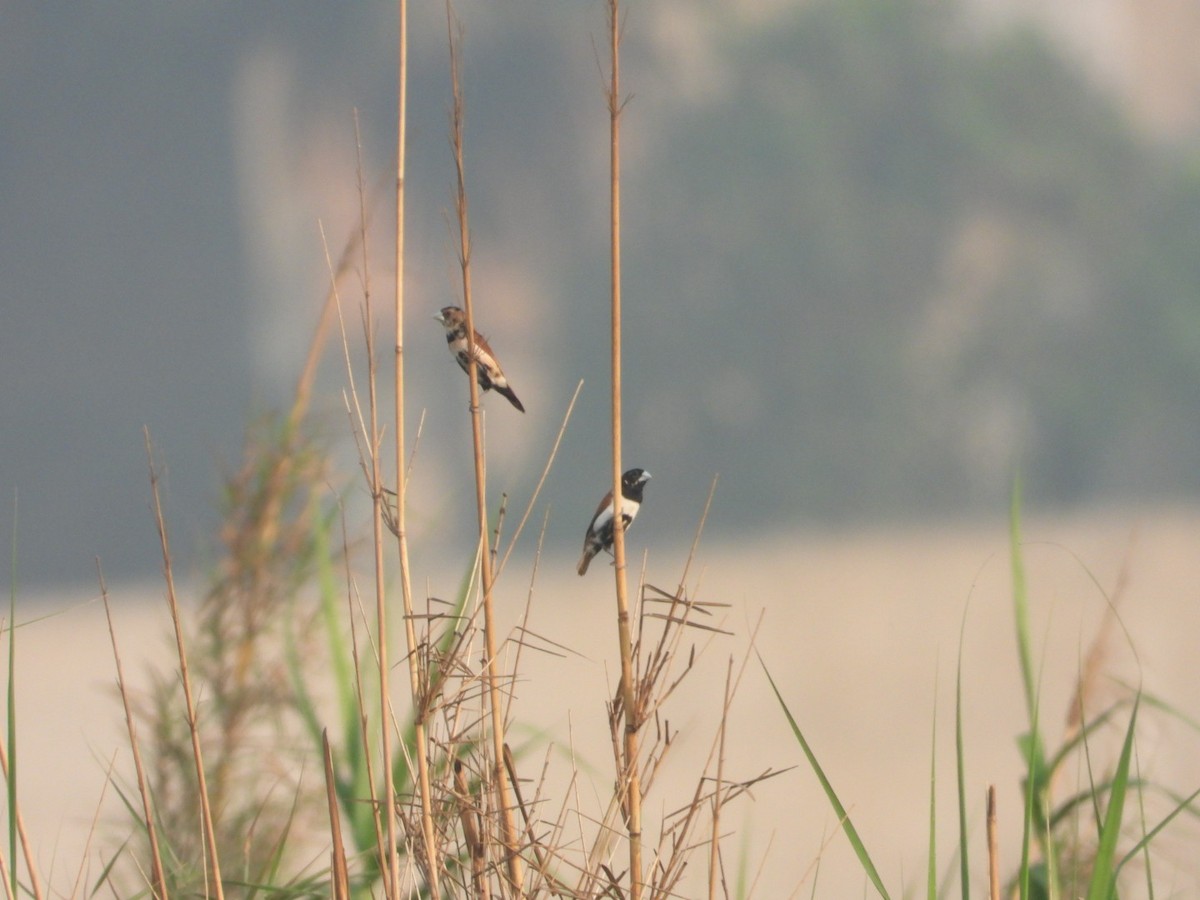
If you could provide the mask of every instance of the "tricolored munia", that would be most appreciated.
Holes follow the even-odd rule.
[[[611,551],[613,544],[613,497],[611,489],[601,502],[590,522],[585,536],[582,555],[576,570],[581,577],[585,574],[592,559],[602,551]],[[652,476],[641,468],[631,468],[622,474],[622,492],[621,515],[625,528],[629,527],[636,517],[643,499],[645,484]]]
[[[476,331],[474,335],[474,348],[477,366],[477,379],[480,389],[484,392],[494,389],[507,398],[512,405],[524,414],[525,408],[510,386],[491,348],[485,339]],[[448,348],[464,372],[469,372],[469,343],[467,339],[467,325],[464,310],[454,306],[446,306],[434,318],[445,327]]]

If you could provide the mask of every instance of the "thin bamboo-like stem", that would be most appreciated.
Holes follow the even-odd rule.
[[[138,738],[135,719],[130,703],[129,694],[125,680],[103,572],[97,559],[97,571],[102,600],[104,606],[113,650],[119,690],[123,705],[138,787],[151,854],[151,895],[158,900],[169,900],[161,859],[157,829]]]
[[[468,346],[468,370],[480,553],[480,567],[486,656],[484,675],[487,705],[491,723],[493,780],[505,854],[505,867],[509,883],[505,895],[520,896],[523,879],[523,866],[518,850],[517,827],[509,784],[503,764],[505,731],[497,665],[497,643],[493,596],[493,562],[489,544],[486,492],[486,473],[482,413],[478,380],[471,285],[469,211],[465,178],[464,141],[464,103],[453,11],[447,1],[447,23],[451,62],[453,102],[452,113],[452,140],[457,179],[456,206],[459,237],[459,255]]]
[[[212,888],[218,900],[223,900],[224,894],[214,824],[209,800],[195,705],[188,666],[182,624],[173,577],[173,569],[168,538],[158,488],[158,474],[155,464],[149,431],[147,427],[144,431],[144,441],[148,458],[153,505],[163,561],[168,603],[174,628],[181,680],[197,778],[197,785],[205,842],[210,858],[209,865],[213,882]]]
[[[423,701],[424,681],[415,624],[406,528],[406,496],[408,477],[405,440],[404,341],[403,321],[404,303],[406,130],[407,118],[407,0],[399,0],[398,64],[398,120],[397,143],[395,279],[395,389],[396,509],[395,528],[399,558],[407,653],[414,714],[414,738],[416,746],[418,789],[420,798],[422,830],[430,892],[433,897],[439,897],[440,865],[433,818],[426,714],[428,705]],[[399,857],[393,852],[390,857],[393,883],[399,886]],[[388,830],[390,846],[394,847],[394,816],[389,816]],[[389,751],[384,758],[391,784],[391,755]]]
[[[627,584],[624,527],[621,511],[622,497],[621,261],[620,244],[620,122],[623,105],[620,97],[619,54],[621,32],[619,0],[609,0],[607,7],[611,58],[611,79],[607,96],[610,121],[610,214],[612,374],[613,549],[621,672],[620,688],[624,720],[623,762],[619,776],[623,792],[629,855],[631,900],[640,900],[642,889],[642,854],[641,791],[638,759],[639,713],[635,689],[630,615]]]

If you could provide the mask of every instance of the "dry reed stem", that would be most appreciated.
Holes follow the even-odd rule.
[[[471,862],[472,883],[476,897],[490,898],[490,886],[486,876],[486,849],[482,838],[478,811],[471,797],[461,761],[456,760],[453,769],[455,794],[463,836]]]
[[[703,771],[707,773],[712,768],[714,756],[718,759],[718,771],[711,795],[706,795],[704,789],[708,776],[703,776],[697,783],[695,792],[689,805],[666,815],[664,823],[674,820],[673,824],[665,824],[655,864],[652,897],[668,896],[682,875],[692,848],[690,837],[704,803],[711,798],[714,803],[713,830],[716,835],[720,809],[758,784],[784,772],[770,769],[748,780],[740,782],[726,782],[723,775],[724,736],[733,699],[738,690],[764,618],[762,613],[752,632],[747,650],[731,683],[728,678],[718,731],[710,747]],[[670,745],[669,733],[662,748],[656,745],[650,750],[645,767],[647,785],[652,784],[665,759],[665,751]],[[671,842],[668,853],[664,854],[663,850],[668,837]]]
[[[155,519],[162,553],[167,596],[176,642],[177,655],[180,667],[181,684],[185,701],[187,723],[191,739],[192,755],[195,765],[204,839],[210,860],[209,870],[213,881],[212,887],[218,900],[223,900],[224,893],[212,811],[210,807],[195,705],[191,684],[183,631],[173,577],[173,569],[167,532],[159,494],[159,477],[155,464],[149,429],[144,427],[144,440],[149,466],[149,473]]]
[[[385,896],[393,897],[391,881],[399,892],[398,840],[395,830],[394,774],[392,768],[392,728],[396,719],[390,700],[387,674],[390,670],[387,657],[386,630],[386,605],[379,602],[383,584],[378,568],[382,558],[382,535],[378,534],[375,543],[376,621],[381,640],[371,642],[381,687],[379,702],[381,713],[381,753],[384,759],[385,793],[391,801],[382,801],[375,795],[373,775],[371,779],[372,804],[376,804],[377,847],[381,856],[380,872],[384,883]],[[389,492],[378,479],[380,442],[377,416],[369,425],[359,398],[339,294],[322,226],[321,234],[331,281],[331,288],[340,326],[344,362],[349,388],[344,398],[359,456],[360,467],[369,486],[373,501],[373,512],[378,509],[382,523],[397,536],[401,530],[402,501],[397,491],[397,513],[387,509],[385,497]],[[364,329],[366,333],[371,405],[374,401],[376,362],[369,304],[364,316]],[[362,689],[360,661],[354,639],[355,668],[365,749],[370,746]],[[407,747],[403,747],[409,766],[418,769],[419,784],[429,785],[427,753],[418,753],[416,762],[407,756]],[[428,822],[432,834],[432,808],[428,790],[420,790],[424,821]],[[414,724],[419,746],[427,746],[424,723],[418,716]],[[422,708],[421,677],[418,673],[416,693],[413,698],[415,711]],[[379,806],[387,810],[386,838],[380,829]],[[361,147],[359,143],[360,157],[359,174],[360,206],[362,210]],[[408,572],[406,541],[401,571]],[[411,644],[416,647],[416,639],[411,628],[406,627],[406,636],[411,636]],[[420,655],[413,650],[407,656],[419,665]],[[406,612],[411,610],[411,591],[406,594]],[[432,872],[438,869],[428,859],[423,861]],[[364,267],[365,263],[365,220],[363,220]],[[365,759],[369,772],[371,768],[369,750]],[[414,616],[405,614],[406,626]],[[430,845],[436,855],[436,840]],[[406,576],[404,582],[407,590],[409,582]],[[405,474],[401,468],[399,478]],[[354,619],[351,608],[352,629]]]
[[[368,437],[369,484],[372,503],[372,550],[378,644],[378,674],[380,689],[380,734],[384,767],[384,804],[387,840],[386,855],[388,862],[384,877],[385,897],[399,898],[394,778],[391,762],[390,668],[388,662],[387,602],[384,551],[384,515],[385,503],[380,452],[382,442],[377,387],[378,368],[365,222],[360,135],[356,110],[355,126],[358,184],[362,235],[363,323],[367,361]]]
[[[698,522],[680,580],[679,591],[683,592],[687,577],[696,556],[700,540],[710,512],[720,474],[715,474],[710,484],[710,488],[700,517]]]
[[[151,894],[159,900],[168,900],[168,896],[162,863],[157,831],[145,770],[137,734],[136,724],[125,679],[104,577],[99,560],[97,560],[97,574],[113,651],[119,691],[123,705],[129,741],[132,752],[139,795],[149,842],[151,858]]]
[[[642,618],[659,618],[669,623],[705,628],[690,620],[691,613],[695,611],[706,613],[709,609],[722,606],[721,604],[699,603],[687,600],[685,593],[685,582],[694,560],[713,500],[718,479],[715,475],[694,533],[693,539],[676,592],[671,595],[653,586],[648,587],[668,602],[668,610],[666,614],[645,613],[646,591],[642,591]],[[658,642],[651,653],[648,668],[651,672],[657,667],[664,667],[674,659],[676,649],[682,637],[682,630],[665,627],[660,633]],[[643,627],[639,632],[638,648],[640,656]],[[677,617],[678,609],[682,606],[683,616]],[[668,646],[669,639],[673,646]]]
[[[349,900],[349,879],[341,828],[339,806],[336,792],[332,753],[327,729],[322,729],[323,758],[327,805],[330,819],[330,831],[332,843],[331,860],[331,890],[334,900]]]
[[[720,814],[722,805],[721,788],[723,782],[725,757],[725,742],[731,698],[731,685],[733,662],[732,655],[728,660],[723,703],[723,713],[719,727],[719,746],[717,760],[717,771],[712,800],[710,857],[709,863],[708,890],[709,900],[715,900],[720,849]]]
[[[639,900],[642,892],[642,824],[638,740],[640,724],[635,696],[632,639],[626,575],[625,530],[621,512],[622,494],[621,261],[620,230],[620,121],[623,104],[620,98],[619,53],[621,32],[619,0],[607,0],[610,52],[610,82],[607,95],[610,125],[610,242],[611,334],[613,551],[619,649],[621,660],[621,694],[624,711],[624,736],[622,752],[618,756],[618,776],[624,797],[623,806],[629,854],[630,898]]]
[[[293,401],[288,418],[288,434],[290,435],[303,419],[307,412],[318,367],[336,306],[336,293],[332,286],[326,295],[316,329],[310,342],[301,373],[297,380]],[[352,254],[358,249],[358,235],[354,235],[346,242],[336,267],[330,266],[331,270],[336,273],[333,281],[334,285],[350,267]]]
[[[518,850],[515,817],[508,784],[503,767],[504,718],[500,700],[497,667],[497,630],[494,611],[492,558],[489,550],[486,493],[486,474],[482,412],[478,379],[471,284],[469,212],[465,175],[464,144],[464,121],[465,109],[461,80],[461,69],[453,8],[447,0],[446,9],[453,100],[451,134],[456,173],[456,206],[459,243],[459,255],[468,346],[468,375],[480,551],[480,564],[486,655],[484,675],[491,726],[492,749],[491,772],[496,793],[496,815],[499,819],[508,881],[507,894],[520,895],[523,881],[522,862]]]
[[[407,98],[408,57],[407,0],[400,0],[397,45],[397,140],[395,205],[396,225],[394,300],[395,337],[395,375],[394,408],[396,487],[395,532],[400,568],[404,622],[413,710],[416,715],[414,724],[423,842],[426,849],[430,891],[435,898],[439,895],[440,869],[434,823],[429,766],[429,741],[425,716],[418,713],[427,707],[421,698],[425,685],[417,648],[406,525],[406,499],[409,473],[405,466],[405,454],[404,307]],[[393,858],[393,882],[398,885],[398,860]],[[387,763],[390,772],[390,755]]]
[[[525,605],[521,621],[516,628],[519,636],[515,641],[516,648],[511,667],[514,673],[519,672],[522,653],[526,645],[526,637],[532,634],[527,627],[532,614],[534,586],[539,569],[545,536],[549,518],[548,508],[544,515],[541,529],[531,568]],[[506,728],[511,721],[512,707],[515,697],[510,692],[503,716]],[[506,757],[505,762],[519,802],[519,788],[508,759]]]
[[[570,861],[562,856],[559,840],[563,830],[563,823],[568,811],[565,798],[555,822],[550,826],[550,840],[539,839],[535,831],[535,820],[531,811],[543,804],[542,791],[545,785],[550,763],[550,748],[548,748],[533,800],[527,803],[523,796],[513,756],[507,744],[504,749],[504,761],[524,823],[525,838],[533,853],[537,864],[535,871],[536,877],[528,888],[527,896],[536,896],[542,888],[541,882],[545,882],[545,888],[555,897],[576,897],[567,885],[550,871],[550,864],[555,860],[566,865],[571,865]],[[542,825],[550,824],[539,818]],[[574,773],[570,783],[574,784]]]
[[[987,792],[986,813],[986,827],[990,885],[989,890],[990,900],[1000,900],[1000,876],[998,842],[998,828],[995,785],[989,785]]]
[[[496,570],[496,579],[500,577],[534,507],[555,460],[567,426],[584,383],[582,378],[578,383],[566,410],[540,477],[531,495],[521,519],[509,542],[508,547]]]

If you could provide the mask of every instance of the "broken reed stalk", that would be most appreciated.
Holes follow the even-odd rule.
[[[642,889],[641,830],[641,791],[638,761],[638,735],[640,724],[633,674],[631,627],[627,585],[624,534],[625,530],[622,515],[621,304],[620,211],[620,121],[623,104],[620,98],[619,66],[620,24],[619,0],[609,0],[607,7],[611,58],[611,80],[607,93],[610,122],[610,185],[611,317],[612,355],[613,547],[621,673],[620,688],[624,719],[623,760],[618,775],[624,795],[624,809],[629,848],[630,898],[639,900]]]
[[[503,764],[504,750],[504,716],[500,698],[496,630],[493,597],[493,561],[489,546],[482,412],[478,379],[471,284],[469,213],[465,177],[464,144],[464,103],[453,10],[447,1],[447,22],[453,98],[451,135],[456,171],[456,208],[459,237],[459,256],[468,347],[468,372],[480,555],[481,588],[483,597],[484,631],[486,656],[484,674],[486,702],[491,723],[492,751],[492,776],[496,794],[496,812],[500,821],[509,889],[506,894],[520,895],[523,878],[523,866],[518,851],[517,829],[513,804]]]
[[[103,571],[97,558],[97,574],[112,645],[120,696],[122,700],[137,782],[151,855],[151,893],[154,900],[168,900],[168,896],[159,846],[157,828],[152,805],[134,717],[125,680]]]
[[[339,807],[337,798],[331,746],[329,741],[327,728],[322,730],[322,744],[327,806],[330,818],[330,833],[332,841],[330,879],[331,877],[331,894],[334,900],[350,900],[348,869],[341,832]]]
[[[407,0],[399,0],[398,60],[398,107],[396,201],[395,292],[395,383],[396,511],[395,524],[400,570],[407,654],[412,698],[422,830],[431,896],[439,897],[440,865],[434,823],[429,766],[429,753],[426,715],[428,710],[423,698],[425,676],[422,670],[414,616],[406,527],[406,502],[407,480],[405,437],[403,312],[404,306],[406,127],[407,119]],[[392,850],[389,854],[390,878],[399,893],[399,856]],[[388,840],[390,848],[395,848],[395,815],[388,814]],[[392,782],[390,753],[385,756],[389,787]]]
[[[173,569],[167,532],[159,494],[159,478],[155,463],[149,429],[144,427],[144,442],[148,458],[150,481],[155,519],[163,560],[167,598],[175,635],[182,687],[186,709],[186,717],[191,740],[193,761],[195,765],[204,839],[209,855],[214,894],[217,900],[224,899],[223,886],[213,818],[209,800],[195,705],[188,666],[182,626],[173,577]]]

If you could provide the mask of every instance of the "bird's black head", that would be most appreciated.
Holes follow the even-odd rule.
[[[441,309],[440,313],[433,318],[441,323],[448,328],[454,327],[460,324],[466,319],[463,310],[456,306],[448,306]]]
[[[632,468],[624,472],[622,478],[622,496],[641,502],[644,488],[646,483],[650,478],[650,473],[640,468]]]

